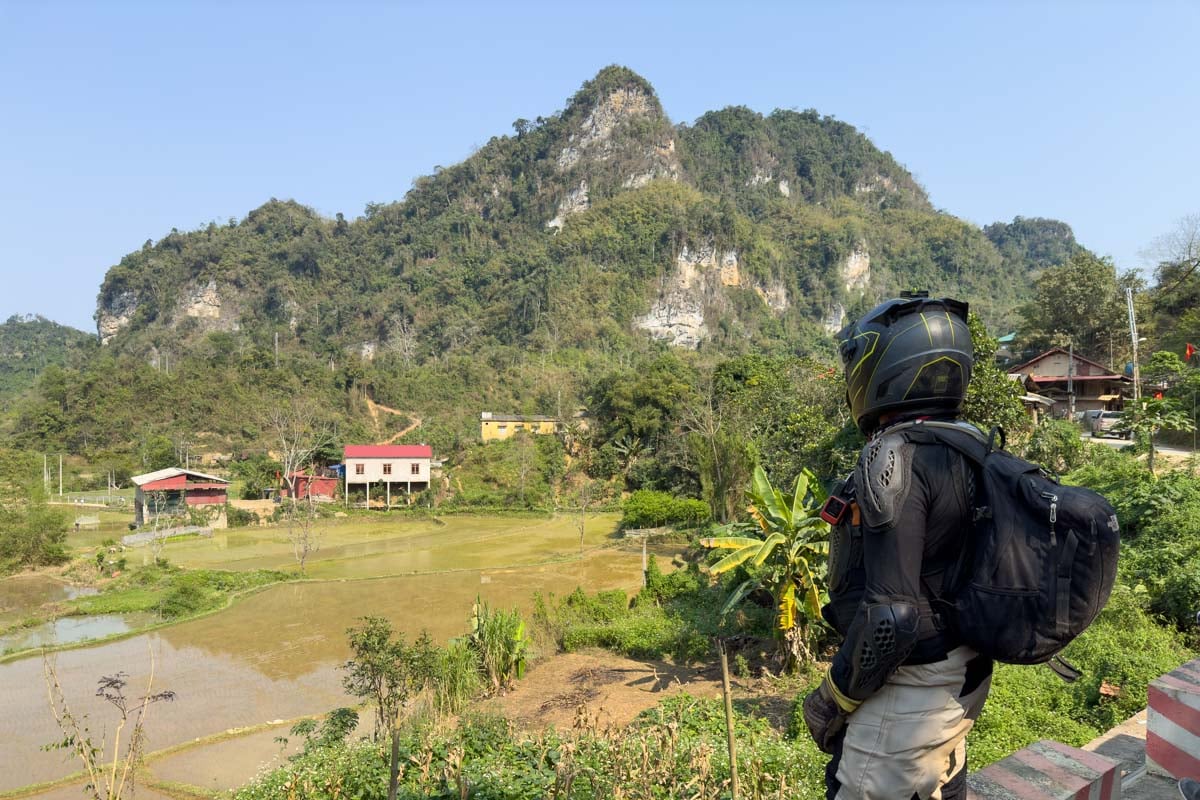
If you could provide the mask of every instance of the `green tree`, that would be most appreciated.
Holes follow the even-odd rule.
[[[400,719],[405,706],[435,671],[437,660],[436,649],[425,632],[412,646],[407,644],[403,635],[394,633],[391,623],[383,617],[365,616],[360,618],[361,624],[346,629],[353,657],[343,665],[343,688],[352,695],[375,703],[375,721],[374,736],[377,741],[387,732],[391,737],[389,800],[395,800],[398,782]]]
[[[810,638],[812,626],[820,622],[820,601],[826,589],[829,526],[817,515],[826,495],[813,474],[806,470],[798,476],[790,497],[773,487],[765,471],[760,466],[755,468],[751,487],[748,491],[751,521],[727,525],[715,536],[702,539],[701,544],[708,548],[733,551],[708,568],[712,574],[719,575],[744,565],[749,575],[729,596],[722,610],[722,615],[727,614],[757,588],[767,589],[777,605],[777,624],[785,670],[813,660]]]
[[[1052,346],[1072,343],[1076,353],[1097,361],[1110,362],[1110,347],[1114,347],[1113,358],[1122,357],[1127,352],[1127,312],[1124,291],[1126,287],[1139,288],[1141,284],[1135,273],[1119,275],[1110,259],[1097,257],[1087,252],[1077,252],[1065,264],[1044,270],[1034,281],[1033,299],[1022,308],[1021,340],[1030,348],[1042,350]]]
[[[1189,414],[1183,411],[1178,401],[1169,398],[1140,401],[1140,408],[1136,403],[1132,409],[1127,408],[1118,430],[1132,432],[1139,447],[1146,450],[1148,454],[1148,469],[1153,473],[1155,452],[1154,437],[1163,430],[1190,431],[1195,430],[1196,426]]]
[[[1009,378],[1005,371],[996,365],[994,357],[999,342],[989,335],[982,321],[978,316],[971,314],[968,323],[971,334],[975,361],[965,399],[963,412],[964,418],[986,432],[997,426],[1012,434],[1028,429],[1029,423],[1021,398],[1024,393],[1020,384]]]

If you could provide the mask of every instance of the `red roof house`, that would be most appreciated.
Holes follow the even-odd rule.
[[[219,477],[192,470],[174,467],[135,476],[131,479],[135,486],[135,524],[141,525],[161,515],[177,516],[185,514],[188,507],[217,507],[216,519],[211,521],[211,527],[225,527],[224,507],[227,501],[228,481]]]
[[[391,508],[393,491],[403,491],[410,501],[412,493],[421,491],[429,487],[432,459],[432,448],[428,445],[347,445],[344,449],[345,474],[347,503],[352,486],[364,486],[367,507],[370,507],[371,484],[382,485],[386,508]]]

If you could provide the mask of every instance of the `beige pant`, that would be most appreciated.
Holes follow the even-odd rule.
[[[990,675],[967,695],[959,697],[964,687],[967,665],[978,653],[965,646],[952,650],[945,660],[932,664],[900,667],[887,683],[850,715],[836,777],[841,786],[836,795],[837,800],[908,800],[914,796],[923,800],[942,800],[942,787],[966,766],[965,738],[982,709],[990,686]]]

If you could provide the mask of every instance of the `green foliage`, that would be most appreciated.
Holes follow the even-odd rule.
[[[476,655],[482,674],[490,691],[497,692],[523,677],[528,653],[529,641],[524,622],[516,609],[506,611],[493,609],[478,596],[473,606],[467,642]]]
[[[695,565],[666,575],[659,574],[657,564],[648,567],[647,585],[631,605],[623,592],[611,591],[588,594],[579,589],[564,598],[538,596],[535,600],[534,624],[548,635],[558,649],[569,652],[591,647],[601,647],[630,657],[658,659],[670,657],[678,663],[694,663],[711,655],[713,637],[740,633],[766,637],[771,636],[773,615],[769,609],[747,606],[740,614],[721,617],[720,610],[728,594],[728,587],[705,580]]]
[[[690,527],[701,525],[710,518],[710,510],[708,504],[692,498],[677,498],[665,492],[642,489],[632,493],[622,504],[623,515],[621,521],[621,527],[626,529],[637,528],[651,528],[672,525]]]
[[[1082,670],[1083,678],[1068,686],[1047,669],[1004,665],[998,667],[989,699],[967,742],[976,769],[1037,740],[1048,737],[1078,747],[1145,707],[1147,684],[1159,676],[1179,666],[1191,656],[1175,633],[1158,625],[1141,609],[1129,588],[1119,586],[1095,624],[1068,647],[1063,656]],[[1100,692],[1103,683],[1117,690],[1116,698]]]
[[[1063,474],[1083,465],[1087,445],[1080,439],[1080,432],[1077,425],[1069,421],[1044,418],[1033,431],[1024,453],[1025,458],[1039,465],[1054,474]]]
[[[353,708],[341,707],[329,711],[320,723],[313,719],[302,720],[291,727],[289,733],[293,736],[302,736],[304,743],[301,752],[289,757],[289,761],[298,761],[309,755],[315,750],[331,748],[342,744],[358,725],[359,715]],[[285,746],[289,742],[284,736],[275,739]]]
[[[981,319],[972,312],[968,321],[971,334],[975,360],[964,404],[963,414],[965,418],[986,432],[998,426],[1010,434],[1017,434],[1027,428],[1029,423],[1021,399],[1024,392],[1019,383],[1010,379],[1005,371],[995,364],[994,357],[999,342],[989,335]]]
[[[658,800],[664,797],[716,797],[730,779],[721,702],[678,695],[643,713],[628,729],[603,728],[586,722],[572,732],[547,730],[525,735],[503,718],[474,716],[464,718],[450,731],[425,735],[415,730],[405,732],[398,745],[406,766],[397,795],[400,799],[476,797],[494,800],[590,799],[621,796],[629,800]],[[387,755],[374,743],[364,742],[314,749],[293,762],[261,776],[235,794],[236,800],[263,800],[285,796],[301,800],[331,800],[344,797],[385,797],[387,784]],[[741,780],[767,798],[785,793],[808,797],[821,791],[825,758],[809,740],[787,741],[760,718],[737,711],[734,726]]]
[[[94,352],[98,344],[95,336],[51,321],[39,316],[12,315],[0,327],[0,411],[7,411],[18,396],[33,386],[38,376],[49,368],[79,364]]]
[[[280,481],[277,477],[281,473],[282,465],[265,453],[259,453],[231,463],[230,468],[231,475],[242,482],[241,491],[241,499],[263,499],[265,489],[279,489]]]
[[[63,562],[67,557],[66,548],[67,515],[64,511],[48,506],[43,486],[37,477],[41,466],[40,459],[18,450],[0,448],[0,575],[24,567],[46,566]]]
[[[295,574],[266,570],[239,571],[203,570],[183,570],[163,562],[125,571],[113,581],[105,585],[99,594],[70,600],[71,614],[81,615],[136,612],[156,612],[167,618],[180,618],[222,607],[232,595],[291,579]],[[101,561],[105,560],[106,552],[96,554]]]
[[[352,656],[343,666],[343,686],[348,694],[373,702],[375,706],[375,722],[374,735],[377,740],[398,727],[402,710],[407,702],[434,672],[437,657],[434,646],[425,633],[410,645],[402,634],[396,634],[388,620],[377,616],[359,617],[360,624],[346,629]]]
[[[983,233],[997,247],[1008,274],[1019,274],[1023,271],[1038,271],[1067,263],[1071,257],[1084,250],[1076,241],[1072,229],[1064,222],[1042,218],[1029,218],[1016,216],[1011,223],[996,222],[983,228]]]
[[[1142,400],[1133,404],[1125,413],[1116,429],[1132,433],[1139,447],[1145,449],[1149,453],[1148,468],[1153,472],[1155,451],[1154,438],[1162,431],[1179,431],[1190,432],[1196,429],[1196,423],[1183,410],[1179,401],[1172,398]]]
[[[1110,348],[1114,348],[1114,358],[1123,357],[1129,347],[1124,287],[1137,285],[1138,279],[1134,273],[1119,276],[1111,260],[1097,257],[1085,251],[1074,253],[1064,264],[1044,270],[1034,281],[1034,298],[1020,310],[1024,319],[1021,329],[1021,340],[1031,352],[1044,350],[1055,345],[1066,347],[1069,342],[1073,344],[1075,353],[1096,361],[1105,362],[1110,360]]]
[[[786,665],[789,669],[813,659],[811,638],[821,623],[820,604],[826,588],[829,525],[817,516],[826,494],[807,469],[797,477],[792,492],[787,496],[773,487],[762,466],[757,466],[748,496],[752,521],[725,526],[712,537],[702,539],[701,544],[709,548],[733,551],[709,567],[711,574],[719,575],[740,568],[749,574],[730,594],[722,611],[725,615],[759,587],[768,591],[778,610],[776,626],[781,636]]]

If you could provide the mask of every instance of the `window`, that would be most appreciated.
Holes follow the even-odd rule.
[[[365,465],[361,463],[357,463],[355,466],[355,475],[363,475],[365,472]]]
[[[383,466],[382,473],[385,475],[392,475],[392,463],[384,463]]]
[[[507,426],[502,424],[497,426],[497,429],[499,433],[505,433],[507,430]]]
[[[411,466],[411,475],[419,475],[421,471],[419,463],[412,463]]]

